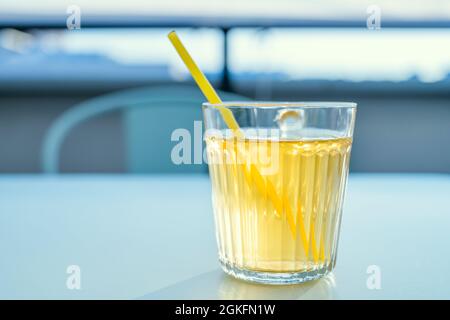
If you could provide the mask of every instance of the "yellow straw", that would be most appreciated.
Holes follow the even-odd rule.
[[[206,77],[196,64],[182,43],[175,31],[168,33],[168,37],[199,87],[202,92],[211,104],[221,104],[222,101]],[[244,165],[244,172],[247,177],[251,177],[256,184],[257,188],[264,196],[266,193],[274,205],[276,211],[281,217],[283,210],[283,204],[286,210],[289,225],[294,238],[296,238],[295,222],[293,218],[293,214],[288,202],[287,199],[280,199],[276,193],[275,189],[269,180],[265,180],[254,166],[252,166],[250,172]],[[223,106],[217,105],[216,107],[221,114],[227,126],[232,129],[236,137],[243,139],[244,135],[232,113],[229,109]],[[303,222],[301,220],[300,225],[302,233],[302,240],[305,251],[307,253],[308,249]],[[315,243],[312,243],[312,249],[315,257],[317,256]]]
[[[173,45],[199,87],[207,99],[211,104],[221,104],[222,102],[220,98],[206,77],[196,64],[182,43],[175,31],[173,31],[168,34],[169,39]],[[234,131],[234,134],[241,139],[244,135],[240,129],[238,124],[232,113],[228,108],[221,106],[216,106],[221,114],[227,126]]]

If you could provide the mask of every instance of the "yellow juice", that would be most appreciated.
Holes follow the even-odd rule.
[[[347,176],[351,145],[351,138],[337,138],[325,135],[309,140],[251,139],[224,138],[210,135],[205,137],[209,164],[219,257],[222,263],[232,267],[263,272],[306,272],[329,269],[334,266],[345,185]]]

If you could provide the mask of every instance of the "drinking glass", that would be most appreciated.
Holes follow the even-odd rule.
[[[356,103],[344,102],[229,102],[220,104],[203,103],[207,157],[212,189],[212,199],[220,263],[225,272],[240,279],[270,284],[285,284],[302,282],[319,278],[330,272],[335,265],[344,195],[346,186],[356,109]],[[230,110],[240,128],[239,133],[228,128],[222,117],[223,107]]]

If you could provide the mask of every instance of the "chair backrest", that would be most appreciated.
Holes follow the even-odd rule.
[[[127,145],[127,168],[129,172],[140,173],[161,173],[206,172],[206,164],[194,165],[177,165],[172,162],[170,157],[172,148],[177,143],[171,140],[172,133],[175,129],[183,128],[188,130],[194,140],[194,121],[201,121],[201,104],[205,99],[195,86],[176,86],[155,86],[121,91],[91,99],[74,106],[62,114],[50,127],[44,139],[42,154],[42,169],[44,173],[57,173],[59,169],[59,155],[62,144],[68,135],[77,125],[110,111],[124,109],[125,140]],[[230,93],[220,92],[220,96],[225,100],[247,100],[247,98]]]

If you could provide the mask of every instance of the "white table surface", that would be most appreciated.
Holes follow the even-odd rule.
[[[93,175],[32,176],[0,175],[0,299],[24,298],[39,299],[55,298],[66,299],[242,299],[266,298],[273,299],[343,299],[450,298],[450,175],[399,175],[359,174],[350,177],[344,209],[337,267],[331,276],[315,282],[292,286],[266,286],[250,284],[230,278],[222,273],[217,261],[208,176],[199,175],[145,176]],[[69,290],[66,285],[67,275],[66,270],[69,265],[78,265],[81,270],[81,290]],[[367,286],[367,267],[377,265],[381,272],[381,290],[370,290]]]

